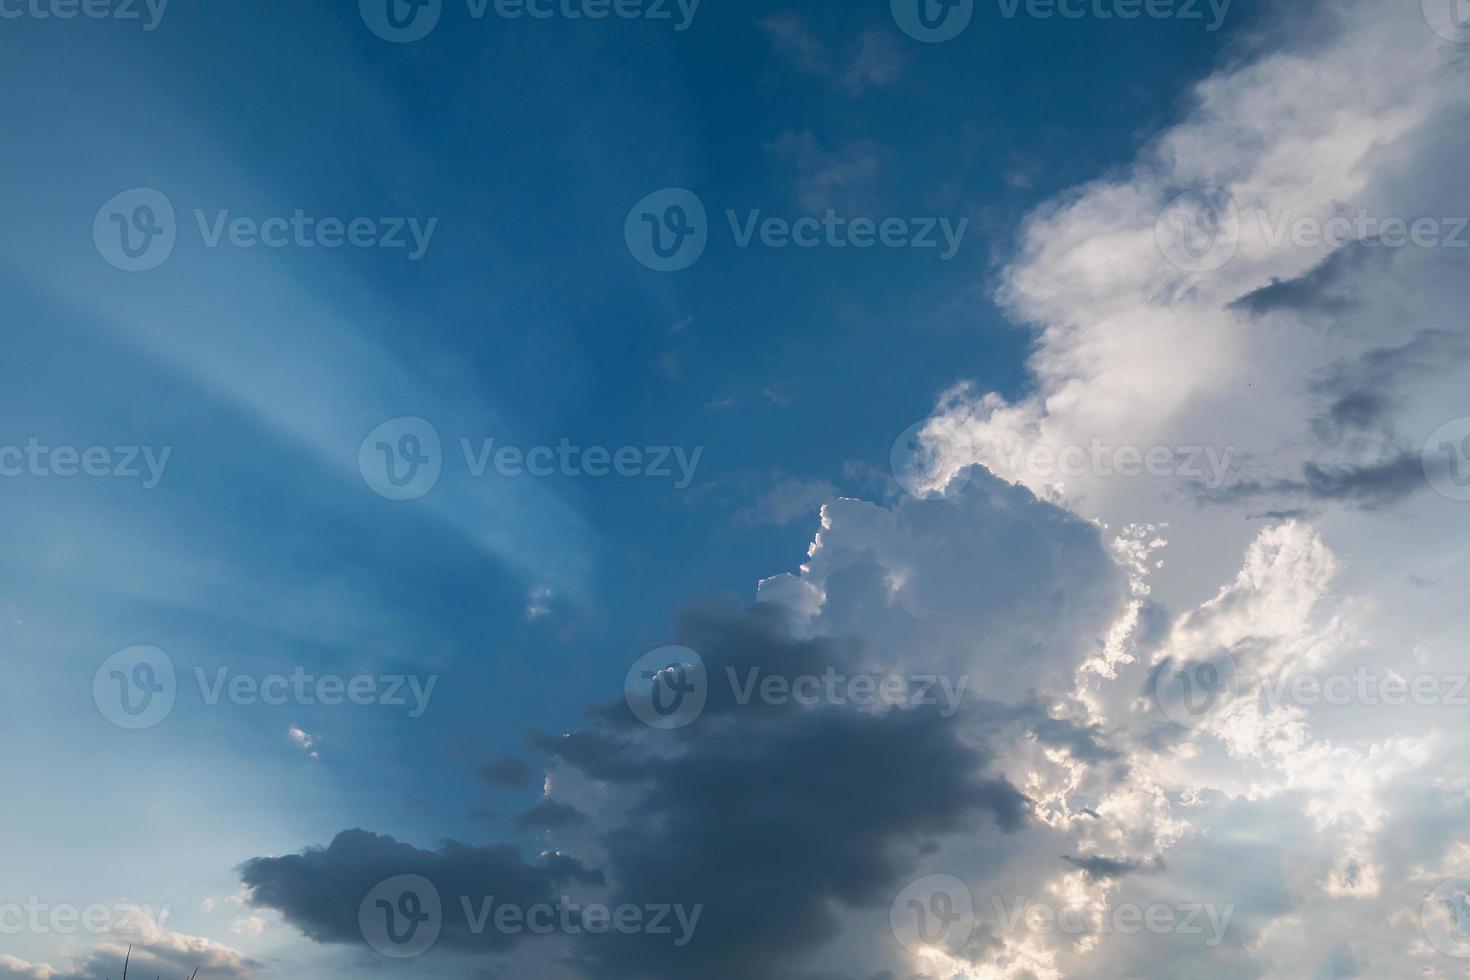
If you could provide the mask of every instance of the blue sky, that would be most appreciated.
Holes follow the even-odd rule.
[[[0,445],[170,448],[155,488],[141,478],[24,475],[0,480],[0,644],[10,681],[0,688],[10,819],[5,900],[170,904],[169,929],[233,947],[254,968],[304,976],[345,976],[354,960],[303,938],[291,913],[230,932],[242,861],[303,850],[356,826],[415,844],[512,842],[531,856],[550,842],[514,817],[543,797],[541,781],[492,787],[476,770],[527,745],[527,733],[579,729],[587,705],[617,699],[627,666],[644,651],[682,640],[676,616],[712,595],[754,602],[757,583],[806,562],[821,505],[842,497],[901,507],[888,460],[899,433],[928,417],[976,418],[940,396],[963,382],[1017,406],[1050,397],[1053,417],[1067,408],[1054,364],[1083,365],[1113,341],[1047,355],[1047,302],[1016,300],[1017,267],[1043,252],[1030,231],[1102,181],[1132,179],[1159,140],[1201,113],[1198,85],[1288,50],[1312,58],[1312,18],[1237,0],[1216,32],[1196,20],[1008,17],[983,1],[959,39],[923,45],[899,31],[886,2],[703,2],[687,30],[648,20],[474,19],[452,0],[427,38],[399,45],[374,35],[354,4],[171,2],[153,31],[134,21],[18,17],[1,21],[6,231],[0,253],[8,364],[0,389]],[[397,674],[439,678],[423,717],[390,706],[204,704],[192,677],[224,667],[233,673]],[[832,209],[846,216],[969,219],[958,250],[737,247],[724,212],[796,219]],[[1066,519],[1162,522],[1175,508],[1199,553],[1162,592],[1182,610],[1209,599],[1260,525],[1244,511],[1195,521],[1178,494],[1121,501],[1099,486]],[[517,446],[674,447],[701,455],[687,487],[668,477],[470,476],[459,439]],[[274,215],[435,223],[424,249],[209,247],[194,215],[221,213],[260,221]],[[164,650],[180,675],[178,702],[164,724],[123,732],[97,710],[92,677],[112,653],[141,644]],[[710,245],[692,268],[665,274],[639,265],[623,235],[630,207],[671,186],[691,189],[708,208]],[[443,476],[426,496],[394,502],[374,492],[358,469],[361,441],[383,421],[426,418],[442,440]],[[107,201],[136,187],[161,191],[176,212],[177,245],[158,269],[125,273],[99,253],[90,230]],[[86,960],[87,942],[35,932],[7,938],[5,951],[28,963]],[[1301,368],[1280,391],[1308,389],[1347,347]],[[1140,410],[1134,438],[1161,437],[1162,402]],[[993,554],[1027,581],[1043,561]],[[1384,141],[1405,135],[1385,108]]]

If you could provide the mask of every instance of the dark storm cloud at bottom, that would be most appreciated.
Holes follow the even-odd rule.
[[[511,847],[450,844],[432,853],[362,831],[346,831],[324,849],[246,862],[241,872],[256,907],[276,909],[310,938],[327,943],[361,943],[358,904],[376,883],[398,874],[420,874],[446,898],[444,948],[484,953],[511,946],[517,937],[465,932],[450,896],[493,896],[505,903],[553,902],[565,883],[606,884],[608,904],[672,904],[704,908],[694,940],[682,948],[648,933],[578,936],[571,953],[592,976],[796,976],[789,962],[840,935],[840,907],[885,908],[923,852],[956,832],[1009,835],[1027,824],[1027,800],[1007,780],[988,774],[988,753],[974,739],[980,708],[947,720],[934,707],[872,712],[834,707],[740,706],[727,697],[713,699],[697,723],[675,733],[648,733],[619,702],[590,709],[591,726],[568,737],[537,739],[559,762],[605,784],[626,801],[626,820],[598,830],[607,867],[588,869],[574,858],[556,854],[551,864],[524,865]],[[686,613],[679,623],[679,642],[699,650],[712,671],[753,667],[794,672],[853,667],[855,643],[793,638],[779,610],[760,604],[744,610],[712,603]]]

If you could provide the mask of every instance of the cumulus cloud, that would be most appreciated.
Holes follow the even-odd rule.
[[[1198,84],[1186,119],[1159,135],[1127,170],[1078,189],[1037,210],[1022,228],[1017,256],[1004,270],[998,299],[1015,318],[1038,329],[1034,395],[1016,401],[961,387],[944,396],[925,439],[948,447],[936,485],[975,460],[1044,494],[1059,492],[1080,513],[1121,521],[1131,518],[1144,497],[1166,502],[1188,479],[1114,480],[1107,473],[1085,472],[1060,480],[1025,471],[996,449],[1019,442],[1061,450],[1097,439],[1110,446],[1209,446],[1234,450],[1247,491],[1206,497],[1215,503],[1260,508],[1260,498],[1324,497],[1333,502],[1388,504],[1406,496],[1400,463],[1440,423],[1463,413],[1445,370],[1406,389],[1403,373],[1367,377],[1339,417],[1395,421],[1397,437],[1322,444],[1313,433],[1319,371],[1412,344],[1428,331],[1446,340],[1464,337],[1464,251],[1449,247],[1398,247],[1278,235],[1279,227],[1305,221],[1317,228],[1345,213],[1414,220],[1431,215],[1447,227],[1470,203],[1449,162],[1464,153],[1466,111],[1463,58],[1426,27],[1418,7],[1358,2],[1295,9],[1275,36],[1310,35],[1311,43],[1283,44]],[[1192,265],[1169,221],[1171,200],[1198,187],[1213,188],[1211,200],[1239,215],[1200,266]],[[1178,506],[1147,517],[1183,518]]]
[[[197,971],[200,977],[220,977],[226,980],[244,980],[261,975],[265,968],[263,964],[230,947],[205,938],[166,930],[150,920],[145,924],[137,924],[114,931],[116,935],[83,954],[63,968],[41,963],[32,964],[8,954],[0,954],[0,977],[4,980],[103,980],[122,977],[125,964],[131,976],[155,976],[187,980]]]
[[[366,896],[383,881],[401,875],[417,875],[431,881],[446,896],[496,896],[501,902],[525,906],[554,901],[563,885],[599,883],[600,875],[572,858],[548,854],[534,864],[525,862],[517,849],[509,845],[478,847],[450,841],[437,850],[421,849],[386,836],[355,829],[340,832],[328,845],[285,856],[253,858],[240,867],[240,874],[254,908],[278,910],[286,920],[318,943],[363,944],[358,908]],[[463,918],[446,917],[442,945],[482,951],[510,948],[520,937],[491,929],[475,933]]]
[[[381,878],[421,873],[446,891],[551,901],[562,887],[615,902],[701,905],[698,937],[683,947],[649,934],[560,937],[536,944],[446,931],[450,951],[505,954],[509,969],[605,977],[963,977],[967,980],[1060,980],[1081,975],[1260,978],[1451,975],[1453,965],[1424,939],[1418,908],[1438,882],[1469,867],[1470,785],[1458,760],[1464,725],[1449,714],[1358,702],[1338,711],[1280,696],[1298,676],[1368,669],[1401,677],[1460,664],[1466,560],[1444,529],[1464,516],[1428,490],[1420,446],[1438,424],[1463,413],[1466,261],[1451,249],[1278,239],[1282,221],[1328,222],[1348,209],[1408,217],[1468,213],[1461,172],[1470,135],[1465,58],[1426,27],[1417,5],[1356,1],[1291,11],[1297,28],[1200,82],[1182,116],[1123,170],[1061,196],[1030,216],[1000,277],[999,303],[1037,334],[1030,393],[1010,398],[962,384],[942,394],[921,439],[935,448],[923,495],[885,503],[826,499],[805,563],[761,582],[756,604],[701,603],[680,617],[673,638],[700,653],[711,679],[707,706],[692,726],[668,733],[642,726],[619,700],[593,706],[575,731],[533,739],[545,762],[545,797],[520,821],[557,849],[534,863],[507,845],[448,844],[431,851],[357,829],[288,858],[254,858],[241,869],[254,901],[321,943],[358,944],[357,902]],[[741,699],[739,677],[932,672],[973,683],[958,710]],[[1180,470],[1128,479],[1093,467],[1060,479],[1017,464],[1015,444],[1060,452],[1097,443],[1118,450],[1213,451],[1232,465],[1211,487]],[[915,952],[896,941],[888,914],[905,885],[925,875],[952,875],[972,896],[975,924],[965,941]],[[799,171],[804,206],[818,207],[872,178],[880,157],[871,145],[828,152],[809,134],[789,133],[771,149]],[[1176,246],[1169,203],[1204,186],[1217,209],[1234,210],[1227,255]],[[763,23],[778,48],[808,74],[841,79],[843,60],[788,14]],[[1196,915],[1197,929],[1119,930],[1115,914],[1124,906]],[[1076,928],[1041,930],[1011,911],[1038,905]],[[530,784],[527,772],[503,762],[482,773],[494,785]],[[794,487],[801,508],[818,495]]]
[[[710,680],[707,703],[695,723],[676,732],[658,732],[637,721],[622,701],[595,705],[577,732],[535,739],[547,757],[547,795],[521,824],[547,833],[584,882],[611,904],[670,904],[702,909],[696,941],[680,947],[651,934],[584,936],[555,947],[594,976],[809,976],[837,959],[904,965],[889,944],[863,939],[872,950],[855,957],[845,944],[872,931],[858,923],[882,915],[909,879],[980,840],[991,855],[963,862],[972,878],[1005,861],[1003,840],[1027,835],[1036,805],[1010,772],[1023,744],[1112,767],[1118,757],[1102,745],[1103,732],[1052,714],[1046,705],[1071,685],[1071,669],[1092,655],[1113,617],[1125,607],[1125,588],[1097,528],[979,471],[967,491],[945,500],[900,502],[893,510],[841,500],[824,508],[824,531],[811,563],[784,585],[767,582],[760,602],[743,609],[721,600],[694,605],[674,624],[676,641],[699,652]],[[257,906],[276,908],[307,935],[324,942],[358,942],[357,905],[373,884],[394,874],[421,873],[448,895],[507,877],[507,862],[521,877],[530,873],[502,846],[430,853],[361,831],[349,831],[324,849],[248,862],[241,871]],[[956,703],[861,704],[841,698],[810,703],[741,695],[748,678],[883,675],[906,672],[975,678],[976,691],[951,683]],[[975,574],[985,564],[1041,555],[1007,577]],[[905,637],[903,630],[925,619],[949,623],[943,633]],[[1055,663],[1022,683],[1010,659]],[[959,642],[971,629],[990,642]],[[881,605],[860,617],[865,602],[879,598]],[[477,948],[461,936],[450,947]],[[999,698],[1024,691],[1014,705]]]

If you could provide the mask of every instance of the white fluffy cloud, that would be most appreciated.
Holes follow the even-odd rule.
[[[1465,414],[1467,265],[1470,192],[1462,178],[1467,138],[1466,51],[1429,30],[1417,5],[1358,2],[1281,12],[1281,35],[1297,38],[1204,80],[1185,119],[1158,137],[1131,168],[1070,193],[1032,216],[1003,278],[1000,301],[1039,333],[1034,394],[1015,402],[964,386],[945,393],[928,428],[935,490],[974,461],[1084,516],[1122,528],[1115,552],[1132,579],[1134,600],[1054,712],[1103,728],[1123,752],[1127,778],[1099,781],[1100,765],[1071,762],[1036,771],[1027,794],[1054,802],[1073,850],[1165,869],[1087,886],[1085,902],[1120,902],[1163,891],[1236,906],[1234,934],[1206,951],[1176,937],[1009,937],[1002,958],[964,968],[973,977],[1132,975],[1242,977],[1457,976],[1466,968],[1426,943],[1418,917],[1425,895],[1445,878],[1470,870],[1452,842],[1465,831],[1466,787],[1456,760],[1464,722],[1446,705],[1282,699],[1296,677],[1436,678],[1446,696],[1463,664],[1465,556],[1447,529],[1463,526],[1468,505],[1433,492],[1420,453],[1435,428]],[[1232,694],[1187,727],[1164,717],[1151,693],[1159,676],[1213,658],[1240,671]],[[1203,185],[1235,222],[1182,254],[1170,233],[1169,202]],[[1178,450],[1212,447],[1230,472],[1117,474],[1121,448]],[[1078,896],[1079,872],[1036,865],[1030,889]],[[1294,229],[1366,227],[1369,242],[1321,242]],[[1392,218],[1443,234],[1441,240],[1395,245]],[[840,552],[891,551],[885,532],[843,542]],[[1086,465],[1058,472],[1069,446],[1090,450]],[[787,601],[815,601],[778,580]],[[827,530],[812,553],[822,563]]]
[[[197,969],[201,977],[220,977],[229,980],[242,980],[260,974],[264,966],[237,950],[206,938],[172,931],[155,922],[150,914],[140,909],[113,930],[113,934],[65,967],[58,967],[43,963],[29,963],[14,956],[0,955],[0,977],[4,980],[99,980],[121,977],[125,963],[130,975],[170,977],[185,980]]]
[[[1447,235],[1470,209],[1462,168],[1470,138],[1466,53],[1429,29],[1416,3],[1349,2],[1279,11],[1275,43],[1202,81],[1185,115],[1127,168],[1045,205],[1027,222],[998,298],[1038,335],[1033,394],[1014,401],[963,386],[942,394],[923,437],[937,448],[931,499],[829,501],[803,566],[762,581],[757,611],[706,616],[695,629],[731,664],[846,658],[850,643],[866,669],[968,675],[974,704],[947,728],[886,728],[896,717],[763,712],[719,702],[682,738],[601,716],[554,744],[545,800],[579,814],[547,838],[598,871],[597,894],[673,884],[715,905],[708,929],[774,976],[770,950],[790,951],[780,976],[875,975],[1017,980],[1128,976],[1283,980],[1466,975],[1424,935],[1420,908],[1440,881],[1469,871],[1470,784],[1459,756],[1463,712],[1444,705],[1371,702],[1359,692],[1340,705],[1287,694],[1299,677],[1447,678],[1463,665],[1465,555],[1448,528],[1463,527],[1470,505],[1434,493],[1418,459],[1427,436],[1466,408],[1467,255],[1449,243],[1392,246],[1383,220],[1433,218]],[[956,876],[974,897],[975,929],[967,942],[910,954],[889,933],[889,887],[898,871]],[[814,832],[770,819],[762,793],[839,810]],[[1333,245],[1293,232],[1363,215],[1383,237]],[[1186,213],[1187,242],[1173,239],[1177,195],[1214,203],[1226,237],[1210,235],[1215,219]],[[825,66],[827,55],[784,25],[766,26],[795,59]],[[516,952],[537,967],[569,969],[560,944]],[[896,729],[931,757],[893,759],[882,737]],[[1168,926],[1120,928],[1121,909],[1168,916]],[[679,975],[603,952],[601,961],[629,974]],[[834,840],[870,848],[836,862],[824,847]],[[1024,911],[1041,905],[1070,926],[1038,925]],[[891,764],[886,771],[852,758],[851,743]],[[934,772],[933,757],[982,772]],[[788,637],[761,618],[776,608]]]

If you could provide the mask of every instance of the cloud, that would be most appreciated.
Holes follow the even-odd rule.
[[[826,43],[812,33],[799,16],[791,12],[778,12],[758,21],[758,26],[765,32],[776,52],[789,59],[800,72],[813,75],[826,75],[833,71],[833,57]]]
[[[597,884],[601,875],[569,857],[548,854],[535,864],[525,863],[515,847],[505,844],[480,847],[449,841],[436,850],[424,850],[388,837],[354,829],[341,832],[327,845],[284,856],[252,858],[240,867],[241,880],[250,891],[249,902],[255,908],[276,910],[308,937],[319,943],[363,944],[358,915],[360,903],[377,884],[399,875],[419,875],[432,882],[449,905],[456,908],[458,896],[495,896],[500,903],[523,906],[556,901],[559,889],[570,884]],[[446,947],[483,951],[510,948],[520,936],[490,928],[476,935],[464,918],[446,914],[440,943]]]
[[[645,937],[624,937],[588,952],[591,973],[601,976],[786,976],[791,958],[816,950],[840,933],[840,906],[885,906],[930,840],[962,831],[987,834],[1017,832],[1028,821],[1024,796],[1006,781],[987,772],[990,754],[935,708],[868,712],[844,706],[801,707],[737,704],[731,684],[713,683],[710,703],[675,755],[618,775],[613,780],[636,794],[627,820],[605,839],[611,879],[621,900],[658,900],[706,905],[699,941],[681,950]],[[747,676],[751,668],[797,675],[856,669],[858,651],[849,643],[791,638],[783,613],[773,609],[728,610],[715,606],[691,611],[678,624],[679,641],[698,650],[714,676]],[[593,766],[583,773],[606,778],[606,770]]]
[[[1061,859],[1085,872],[1089,879],[1096,880],[1120,878],[1126,875],[1150,871],[1161,871],[1165,868],[1161,858],[1151,862],[1131,858],[1113,858],[1095,855],[1083,856],[1063,855]]]
[[[312,759],[319,759],[319,754],[315,749],[321,737],[309,733],[297,726],[291,726],[288,730],[288,738]]]
[[[1325,410],[1313,423],[1315,435],[1325,444],[1336,445],[1344,439],[1360,433],[1383,430],[1392,433],[1392,415],[1403,407],[1409,387],[1420,384],[1426,379],[1452,374],[1470,352],[1470,341],[1463,335],[1433,329],[1420,331],[1405,343],[1368,349],[1352,358],[1341,359],[1323,369],[1311,384],[1313,393],[1327,402]]]
[[[989,848],[990,857],[963,857],[964,873],[979,878],[1006,860],[1002,840],[1026,837],[1036,810],[1011,768],[1027,742],[1110,768],[1118,759],[1099,728],[1051,716],[1048,698],[1009,707],[993,699],[1006,689],[989,675],[1010,670],[1016,642],[1035,663],[1054,658],[1057,670],[1028,672],[1023,688],[1071,684],[1071,670],[1086,659],[1123,605],[1122,582],[1095,528],[980,472],[971,486],[950,499],[901,501],[893,510],[843,500],[824,508],[822,542],[808,567],[784,589],[771,582],[751,607],[716,599],[691,606],[675,623],[674,640],[699,652],[711,680],[706,706],[694,725],[662,733],[638,723],[622,700],[593,705],[577,731],[533,740],[547,755],[547,795],[520,823],[548,834],[560,855],[579,854],[580,879],[609,904],[667,904],[702,909],[696,940],[681,947],[651,934],[563,937],[539,946],[451,937],[450,949],[512,951],[518,968],[533,971],[550,956],[570,956],[584,975],[606,977],[794,977],[818,974],[822,963],[905,965],[890,945],[858,953],[852,944],[912,877],[954,859],[950,849]],[[273,908],[318,942],[357,942],[357,904],[374,883],[397,873],[423,874],[447,894],[494,892],[504,902],[517,893],[507,878],[549,879],[502,845],[424,851],[362,831],[347,831],[325,849],[247,862],[241,871],[256,906]],[[934,702],[868,707],[842,699],[806,703],[741,697],[745,679],[931,671],[952,681],[972,670],[986,694],[957,699],[953,712]],[[873,579],[903,574],[910,579],[863,619],[850,618],[872,598]],[[967,573],[999,554],[1032,557],[981,580]],[[930,639],[975,631],[974,644],[930,651]],[[943,631],[903,636],[921,614]],[[1037,844],[1055,864],[1058,843]],[[1042,594],[1039,602],[1016,601],[1025,590]]]
[[[753,506],[737,511],[736,520],[745,523],[785,526],[804,519],[809,519],[826,503],[836,499],[838,494],[835,486],[825,479],[804,479],[796,477],[781,477]]]
[[[1330,366],[1411,344],[1424,332],[1465,336],[1462,308],[1467,292],[1461,250],[1293,242],[1270,233],[1283,220],[1325,223],[1348,210],[1403,217],[1466,214],[1467,194],[1448,174],[1465,149],[1463,63],[1424,23],[1420,10],[1354,2],[1314,5],[1272,35],[1271,46],[1204,79],[1193,90],[1182,121],[1162,132],[1124,169],[1059,196],[1028,217],[995,297],[1016,320],[1036,328],[1032,394],[1014,400],[963,386],[945,393],[924,438],[954,451],[934,453],[946,463],[936,485],[975,460],[1043,495],[1059,491],[1068,506],[1087,516],[1126,522],[1144,498],[1160,502],[1148,517],[1186,523],[1188,503],[1196,499],[1179,476],[1129,484],[1096,471],[1069,478],[1063,488],[982,451],[1018,442],[1060,450],[1098,440],[1113,446],[1211,446],[1264,464],[1236,504],[1278,489],[1284,498],[1319,493],[1330,503],[1379,506],[1403,495],[1401,459],[1440,423],[1459,414],[1449,377],[1393,392],[1369,384],[1336,408],[1340,422],[1395,426],[1401,441],[1344,439],[1324,455],[1312,427],[1321,412],[1313,382]],[[1217,187],[1238,213],[1238,241],[1227,237],[1205,271],[1192,271],[1176,262],[1165,207],[1183,191]],[[1449,374],[1463,374],[1459,359],[1445,359]]]
[[[524,830],[556,830],[583,823],[588,820],[588,816],[574,807],[551,799],[543,799],[517,819],[517,826]]]
[[[838,90],[854,98],[870,90],[888,88],[896,83],[907,62],[903,49],[891,33],[868,31],[861,33],[839,53],[810,29],[798,15],[787,10],[764,17],[757,24],[767,36],[776,52],[787,59],[802,74],[825,79]]]
[[[532,739],[546,757],[546,796],[525,822],[556,845],[540,864],[505,845],[449,844],[432,852],[358,830],[288,858],[255,858],[241,870],[259,904],[323,943],[356,943],[356,904],[372,883],[399,872],[526,900],[565,887],[614,902],[683,904],[703,908],[696,940],[683,947],[649,934],[560,937],[542,943],[449,934],[451,950],[501,953],[508,972],[543,976],[551,968],[589,977],[985,977],[999,980],[1064,980],[1067,976],[1214,976],[1225,980],[1430,975],[1445,968],[1416,921],[1423,897],[1469,861],[1470,787],[1460,774],[1461,721],[1405,708],[1331,711],[1272,695],[1306,674],[1366,667],[1399,673],[1462,668],[1459,598],[1470,572],[1444,512],[1413,491],[1423,485],[1414,441],[1464,409],[1459,339],[1470,294],[1463,259],[1426,249],[1336,252],[1267,241],[1257,221],[1241,222],[1241,241],[1227,262],[1207,272],[1171,262],[1158,217],[1172,198],[1193,186],[1221,187],[1245,214],[1337,215],[1346,201],[1384,214],[1465,213],[1466,68],[1425,26],[1415,5],[1348,2],[1297,11],[1298,22],[1199,83],[1182,117],[1131,165],[1040,207],[1026,222],[997,301],[1037,333],[1030,382],[1013,398],[958,385],[941,396],[923,438],[948,450],[928,477],[940,496],[905,497],[886,504],[829,499],[801,567],[762,580],[757,603],[716,602],[691,607],[676,623],[673,639],[700,652],[712,683],[703,713],[678,731],[656,731],[638,723],[620,700],[592,706],[574,731]],[[1059,487],[980,452],[1017,441],[1052,447],[1154,445],[1237,449],[1245,465],[1204,509],[1185,478],[1128,481],[1089,471]],[[949,716],[930,707],[742,702],[731,679],[776,674],[926,672],[975,681]],[[976,899],[978,923],[969,943],[914,953],[896,943],[889,926],[890,905],[908,882],[930,873],[956,876]],[[787,133],[770,148],[799,173],[798,195],[807,208],[858,192],[882,170],[877,146],[825,150],[810,133]],[[1109,918],[1118,907],[1211,909],[1214,933],[1121,934]],[[835,81],[843,61],[789,16],[764,28],[799,69]],[[1029,931],[995,912],[1012,896],[1077,917],[1079,931]],[[1162,686],[1179,678],[1210,678],[1212,697],[1193,715],[1172,711]],[[1219,674],[1189,673],[1203,661],[1234,668],[1219,688]],[[1247,504],[1272,521],[1264,528],[1248,520]],[[1294,515],[1324,513],[1320,528]]]
[[[840,499],[822,508],[822,528],[801,571],[769,577],[760,584],[761,598],[790,608],[802,629],[821,635],[860,637],[886,664],[974,675],[989,697],[1014,703],[1030,692],[1066,690],[1078,659],[1096,647],[1126,603],[1126,585],[1097,528],[977,467],[967,474],[967,486],[945,499],[904,498],[891,509],[858,500]]]
[[[1325,466],[1314,462],[1306,463],[1301,478],[1235,482],[1216,489],[1201,489],[1197,491],[1202,500],[1213,503],[1234,502],[1264,497],[1277,498],[1305,498],[1309,500],[1345,503],[1370,510],[1387,506],[1428,487],[1425,477],[1425,465],[1419,452],[1404,452],[1381,462],[1356,465]]]
[[[1258,316],[1285,311],[1331,315],[1351,308],[1356,299],[1354,285],[1369,263],[1381,258],[1386,254],[1359,243],[1333,251],[1316,266],[1300,276],[1287,280],[1276,279],[1233,302],[1229,308],[1242,310]]]
[[[776,160],[796,171],[796,198],[801,207],[814,213],[839,206],[839,202],[850,202],[881,173],[883,149],[872,140],[854,140],[846,142],[836,152],[825,149],[811,131],[787,131],[766,147]]]
[[[204,938],[170,931],[155,926],[144,934],[124,935],[98,945],[65,968],[29,963],[11,955],[0,954],[0,980],[104,980],[122,977],[125,963],[131,976],[154,976],[186,980],[197,971],[201,977],[218,977],[227,980],[245,980],[263,974],[264,965],[229,947]]]
[[[535,781],[536,771],[527,763],[518,757],[506,756],[484,763],[478,771],[486,783],[495,788],[511,788],[515,789],[529,787]]]

